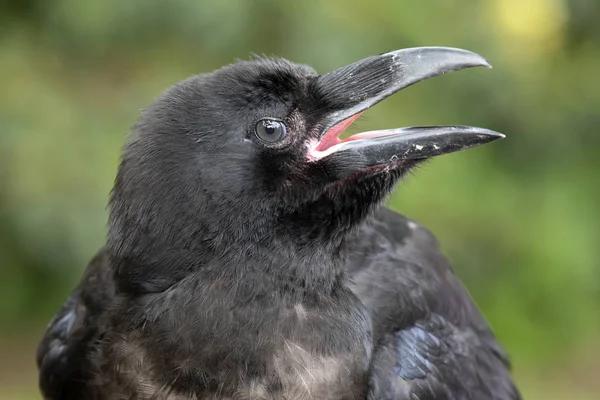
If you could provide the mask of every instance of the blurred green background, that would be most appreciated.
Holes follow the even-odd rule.
[[[464,71],[415,85],[379,105],[358,121],[352,131],[423,124],[466,124],[487,127],[507,134],[507,139],[482,148],[438,158],[403,183],[389,203],[432,229],[513,359],[515,376],[526,399],[600,399],[600,183],[600,157],[600,2],[596,0],[274,1],[110,0],[85,2],[80,0],[0,0],[0,313],[0,400],[38,399],[34,350],[46,324],[78,280],[87,262],[103,244],[106,230],[106,205],[124,136],[142,108],[164,88],[192,74],[206,72],[254,53],[280,56],[327,71],[375,53],[406,47],[433,45],[463,47],[487,56],[495,68]]]

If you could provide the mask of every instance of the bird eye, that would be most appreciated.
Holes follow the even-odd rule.
[[[258,122],[255,127],[255,133],[258,138],[265,142],[270,143],[274,143],[283,139],[286,135],[286,127],[284,123],[280,121],[271,119],[263,119]]]

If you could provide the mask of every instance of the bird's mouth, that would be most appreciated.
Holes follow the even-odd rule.
[[[487,129],[467,126],[429,126],[389,129],[359,133],[343,140],[338,138],[364,111],[394,93],[413,84],[432,77],[471,67],[481,66],[490,67],[489,63],[481,56],[465,50],[441,47],[422,47],[394,51],[362,60],[321,76],[316,82],[316,91],[325,109],[332,110],[327,113],[323,120],[318,139],[309,143],[308,155],[311,160],[321,160],[335,153],[351,152],[363,159],[363,168],[406,160],[424,159],[481,145],[504,137],[504,135]]]

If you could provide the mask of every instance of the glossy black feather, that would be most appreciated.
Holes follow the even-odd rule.
[[[383,209],[350,242],[351,255],[346,266],[353,290],[372,311],[377,338],[370,380],[370,398],[377,399],[418,399],[493,400],[516,400],[521,399],[508,374],[509,361],[470,298],[439,251],[436,240],[425,228],[391,210]],[[49,399],[70,399],[83,398],[81,387],[91,384],[85,373],[94,344],[102,337],[108,327],[105,322],[110,307],[114,284],[109,273],[108,257],[102,252],[91,262],[81,287],[76,290],[50,324],[38,354],[42,390]]]
[[[370,380],[370,399],[436,399],[474,400],[478,399],[515,400],[521,399],[510,378],[508,358],[497,342],[485,321],[439,249],[438,243],[430,232],[415,222],[384,208],[369,225],[364,227],[351,245],[353,255],[348,264],[352,289],[372,312],[377,345]]]
[[[307,158],[307,143],[317,140],[332,108],[353,107],[357,100],[350,92],[344,105],[343,85],[350,74],[368,75],[369,68],[382,65],[369,61],[358,69],[351,66],[319,82],[317,73],[308,67],[276,59],[260,59],[230,65],[211,74],[194,76],[165,91],[142,115],[128,139],[111,198],[108,243],[90,263],[80,283],[48,327],[38,351],[41,390],[47,400],[166,399],[280,399],[517,400],[519,396],[508,374],[508,359],[427,229],[379,205],[415,163],[397,163],[381,168],[364,168],[363,160],[340,155],[315,161]],[[266,117],[285,121],[288,133],[282,143],[265,145],[252,133],[255,122]],[[365,80],[363,96],[378,93],[386,82]],[[339,95],[326,96],[335,87]]]
[[[109,308],[114,296],[114,283],[106,251],[103,248],[89,264],[79,286],[74,290],[58,313],[49,324],[43,339],[39,346],[37,354],[37,363],[40,371],[39,380],[40,387],[45,398],[51,399],[70,400],[83,399],[87,396],[89,384],[93,381],[92,355],[96,346],[109,327],[107,323]]]

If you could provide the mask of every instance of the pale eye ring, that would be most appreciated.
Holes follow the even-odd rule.
[[[273,144],[282,140],[286,137],[287,131],[285,124],[282,121],[270,118],[266,118],[257,122],[255,126],[255,135],[261,140],[267,143]]]

